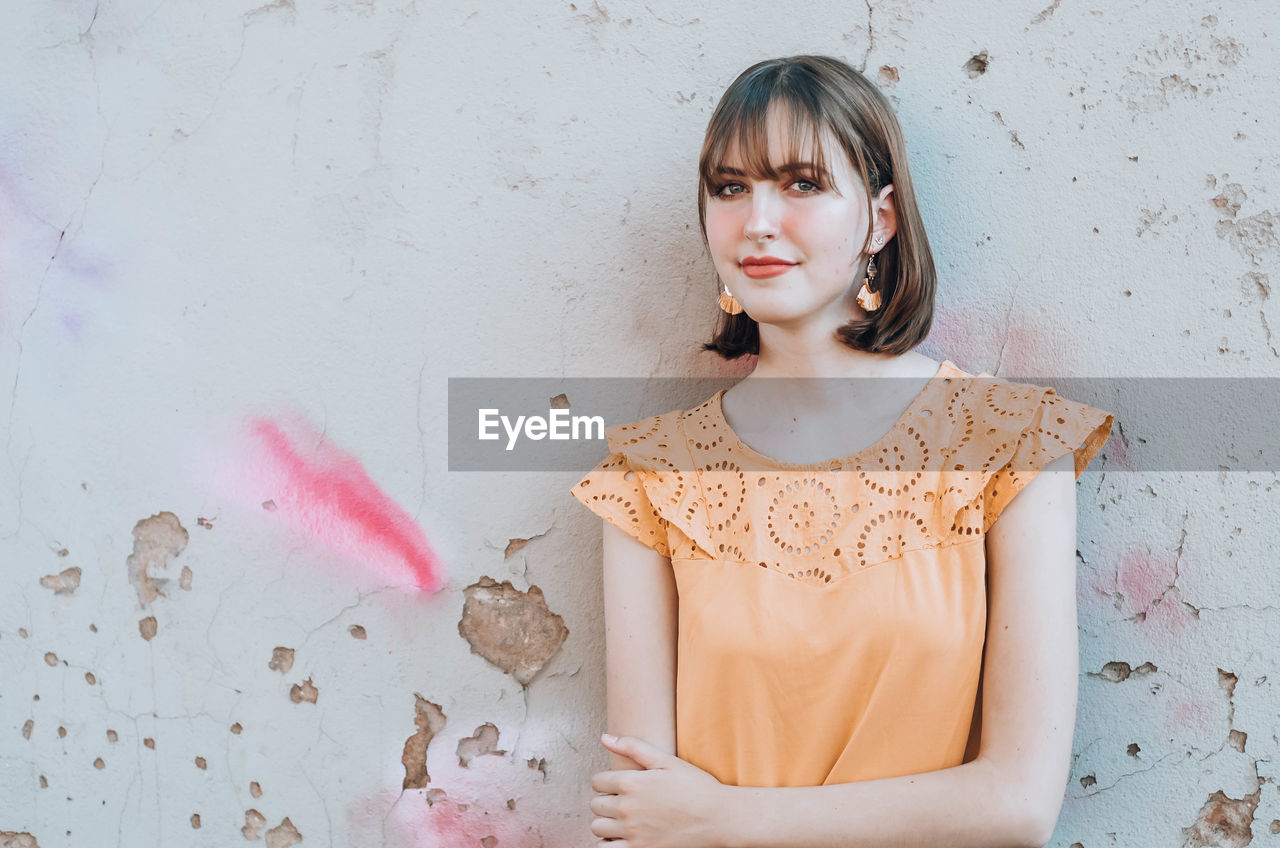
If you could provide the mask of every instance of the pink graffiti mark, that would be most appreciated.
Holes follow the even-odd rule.
[[[477,797],[472,786],[450,780],[449,791],[460,797],[445,796],[428,805],[425,790],[386,789],[367,796],[354,798],[346,810],[349,844],[421,845],[436,848],[476,848],[489,844],[496,848],[530,848],[551,844],[543,836],[535,815],[518,808],[512,809],[502,798],[502,779],[497,779],[478,792],[484,797]]]
[[[1130,548],[1121,557],[1115,579],[1116,588],[1123,594],[1126,611],[1132,614],[1144,613],[1143,624],[1148,631],[1163,633],[1171,640],[1179,635],[1192,620],[1192,614],[1182,602],[1180,591],[1176,585],[1176,553],[1164,559],[1155,558],[1145,549]]]
[[[347,551],[368,564],[393,561],[408,569],[416,587],[437,592],[444,584],[442,564],[415,521],[371,480],[359,461],[325,439],[324,435],[309,433],[314,449],[305,452],[276,422],[260,416],[248,420],[248,432],[261,450],[266,467],[253,472],[271,487],[270,501],[275,515],[282,516],[300,535],[318,540],[332,550]]]

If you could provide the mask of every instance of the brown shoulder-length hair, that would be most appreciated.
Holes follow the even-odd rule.
[[[838,59],[825,56],[801,55],[762,61],[745,70],[727,89],[711,115],[699,161],[698,207],[703,243],[707,248],[706,205],[729,146],[736,140],[743,170],[758,180],[779,180],[769,158],[766,116],[772,102],[784,103],[791,118],[790,153],[794,154],[806,128],[811,134],[817,173],[829,173],[821,143],[823,128],[828,129],[840,143],[866,187],[867,209],[885,185],[892,183],[897,223],[895,235],[877,255],[876,287],[882,298],[881,308],[847,323],[836,330],[837,339],[853,349],[902,355],[925,339],[932,323],[936,285],[935,267],[910,177],[904,139],[893,108],[884,95],[859,72]],[[723,312],[712,341],[701,346],[730,360],[759,352],[759,324],[744,312],[732,316]],[[861,251],[866,253],[871,237],[870,220]]]

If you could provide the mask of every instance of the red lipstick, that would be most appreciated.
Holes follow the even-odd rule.
[[[778,276],[790,270],[796,263],[773,256],[751,256],[740,260],[744,275],[753,278],[764,278]]]

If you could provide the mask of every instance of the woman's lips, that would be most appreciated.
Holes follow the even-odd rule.
[[[774,277],[783,274],[792,269],[795,265],[791,263],[777,263],[775,264],[743,264],[742,269],[743,273],[750,278],[765,278]]]

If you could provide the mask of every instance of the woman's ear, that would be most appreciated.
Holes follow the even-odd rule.
[[[888,241],[895,236],[897,228],[897,219],[893,184],[885,185],[873,203],[875,225],[872,235],[872,242],[878,241],[883,245],[887,245]]]

